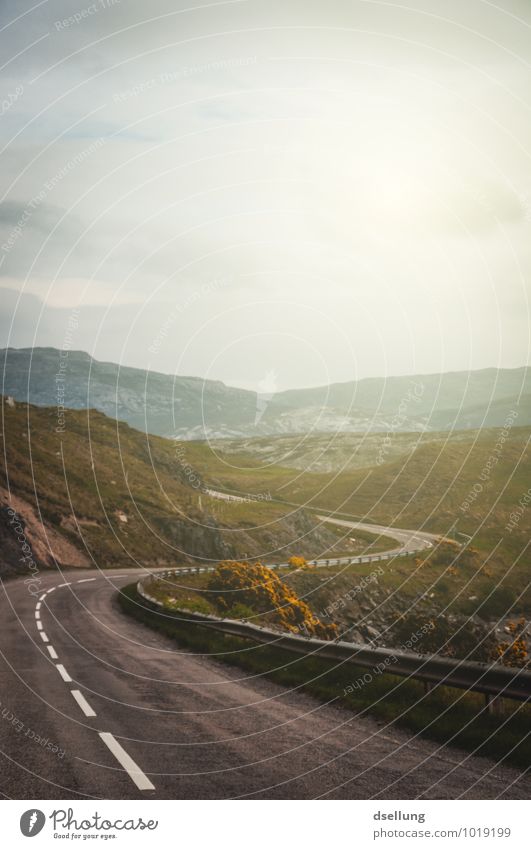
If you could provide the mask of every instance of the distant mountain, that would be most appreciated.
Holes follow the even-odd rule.
[[[351,432],[355,433],[429,431],[501,426],[513,410],[518,413],[514,423],[520,426],[531,424],[531,374],[528,368],[496,369],[384,378],[373,378],[307,389],[291,390],[267,396],[201,378],[175,376],[97,361],[84,352],[71,350],[66,357],[56,348],[10,349],[0,351],[3,380],[2,393],[32,404],[80,409],[91,407],[149,433],[181,439],[213,439],[315,432]]]
[[[61,358],[59,349],[53,348],[0,349],[0,364],[3,374],[2,394],[12,396],[17,400],[41,406],[56,406],[62,402],[66,408],[77,409],[94,408],[105,414],[126,422],[138,430],[158,435],[183,438],[205,425],[212,428],[220,427],[222,436],[225,431],[239,433],[242,426],[249,426],[254,422],[256,407],[256,393],[225,386],[222,382],[190,377],[172,376],[156,372],[121,366],[115,363],[97,361],[84,352],[72,351]]]

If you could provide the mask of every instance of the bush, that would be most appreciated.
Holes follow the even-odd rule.
[[[418,610],[407,614],[394,626],[392,634],[394,646],[400,646],[412,641],[412,637],[418,636],[410,650],[425,654],[438,654],[458,659],[467,659],[482,662],[490,662],[497,657],[496,639],[488,626],[472,620],[460,623],[453,618]]]
[[[322,623],[313,613],[307,604],[299,598],[289,586],[283,582],[275,572],[259,563],[235,562],[226,561],[221,563],[212,575],[208,584],[208,590],[214,594],[216,603],[226,615],[238,608],[246,610],[245,618],[257,613],[265,614],[272,623],[277,624],[283,629],[296,633],[300,632],[323,639],[334,639],[337,635],[336,625]]]

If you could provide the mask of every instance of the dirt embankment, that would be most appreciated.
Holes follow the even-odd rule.
[[[89,559],[74,545],[48,524],[41,521],[33,506],[23,499],[9,492],[4,487],[0,487],[0,574],[3,576],[30,573],[38,569],[70,566],[85,567],[90,565]]]

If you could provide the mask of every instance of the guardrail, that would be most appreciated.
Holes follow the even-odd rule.
[[[359,555],[351,557],[347,556],[338,558],[319,559],[306,561],[306,565],[321,568],[329,566],[340,565],[356,565],[383,561],[399,557],[409,556],[426,551],[425,547],[416,548],[405,551],[402,546],[398,548],[376,554],[363,555]],[[180,569],[174,569],[163,572],[157,572],[158,576],[189,573],[210,572],[214,571],[216,567],[184,567]],[[290,562],[283,562],[274,564],[265,564],[268,568],[273,569],[286,568],[290,567]]]
[[[384,648],[372,648],[365,645],[345,642],[341,640],[329,641],[283,632],[237,620],[221,619],[205,614],[194,613],[184,609],[170,610],[146,592],[140,580],[137,585],[137,591],[144,601],[171,617],[200,624],[225,633],[246,638],[304,655],[314,654],[325,659],[344,662],[390,674],[418,679],[425,682],[427,690],[434,685],[444,685],[481,693],[485,695],[489,711],[493,709],[495,698],[501,697],[524,701],[531,700],[531,672],[495,664],[488,665],[470,661],[456,660],[435,655],[426,656],[404,651]],[[191,569],[157,573],[157,577],[173,575]]]

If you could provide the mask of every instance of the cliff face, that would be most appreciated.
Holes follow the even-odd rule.
[[[48,523],[40,520],[32,504],[10,492],[0,486],[0,576],[23,575],[29,578],[33,577],[42,569],[73,566],[77,567],[90,566],[90,561],[78,548]]]
[[[253,423],[256,412],[256,393],[228,386],[221,382],[192,377],[175,376],[98,361],[81,351],[61,352],[54,348],[0,349],[0,365],[3,375],[3,392],[18,401],[44,406],[56,406],[59,392],[62,402],[67,409],[80,409],[93,408],[107,415],[124,421],[141,431],[168,437],[180,436],[204,422],[216,430],[230,429]]]
[[[196,439],[326,432],[374,433],[465,429],[501,426],[510,412],[518,406],[518,425],[531,424],[531,372],[527,369],[488,369],[466,372],[373,378],[263,395],[226,385],[220,381],[166,374],[95,360],[85,352],[37,348],[0,349],[0,365],[3,377],[3,392],[19,401],[45,406],[56,405],[59,392],[66,408],[77,409],[93,408],[148,433],[186,440]]]

